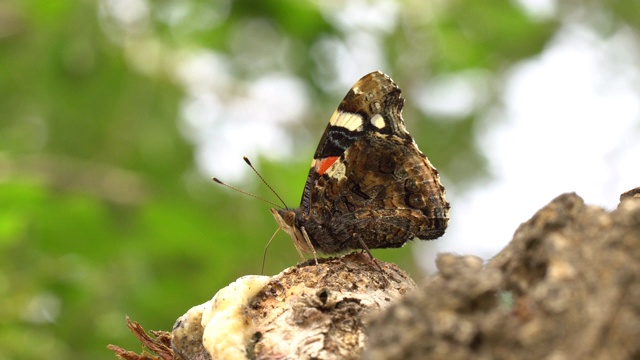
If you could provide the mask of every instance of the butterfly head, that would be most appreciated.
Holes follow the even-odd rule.
[[[306,253],[313,252],[313,250],[305,239],[301,230],[296,220],[298,216],[296,209],[279,209],[271,208],[271,212],[279,226],[283,230],[290,236],[297,250]]]

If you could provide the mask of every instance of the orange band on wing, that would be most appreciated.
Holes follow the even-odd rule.
[[[339,156],[331,156],[333,157],[329,157],[322,159],[314,161],[315,162],[315,166],[314,166],[316,171],[319,175],[323,175],[329,168],[335,162],[339,159]]]

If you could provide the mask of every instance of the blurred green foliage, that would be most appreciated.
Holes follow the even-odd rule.
[[[472,137],[478,115],[500,99],[499,75],[516,62],[540,53],[564,20],[577,13],[593,11],[591,2],[560,3],[553,16],[534,18],[514,2],[497,1],[399,2],[356,2],[361,7],[392,4],[387,27],[357,21],[362,12],[351,10],[346,20],[337,18],[347,5],[288,0],[278,1],[33,1],[11,0],[0,3],[0,359],[114,359],[105,346],[111,343],[136,351],[140,347],[125,328],[125,313],[149,329],[170,329],[175,319],[192,306],[207,301],[219,289],[240,276],[259,272],[263,246],[276,227],[265,204],[216,186],[196,168],[193,145],[179,129],[180,105],[187,91],[170,70],[172,56],[197,49],[213,51],[227,59],[229,77],[235,81],[250,81],[263,72],[284,72],[305,80],[312,103],[302,124],[319,138],[327,118],[347,89],[334,92],[322,82],[337,75],[343,64],[340,55],[318,45],[330,38],[336,43],[349,39],[350,31],[360,31],[379,41],[385,69],[403,89],[439,75],[479,69],[489,74],[486,103],[452,122],[425,115],[408,100],[405,115],[415,138],[429,149],[428,155],[454,188],[464,189],[465,184],[483,175],[483,163]],[[302,156],[289,163],[253,159],[286,200],[294,204],[299,198],[315,143],[294,143]],[[300,260],[285,235],[279,235],[267,257],[267,274],[276,273]],[[637,4],[629,0],[596,6],[618,24],[638,22]],[[412,269],[409,248],[376,251],[376,255]],[[254,23],[269,31],[242,33]],[[301,133],[300,127],[291,126],[291,136]],[[258,193],[272,199],[267,191],[260,187]]]

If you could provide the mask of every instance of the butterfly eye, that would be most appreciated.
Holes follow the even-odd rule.
[[[289,211],[287,212],[286,212],[283,218],[286,224],[290,226],[293,226],[295,222],[295,214],[293,211]]]

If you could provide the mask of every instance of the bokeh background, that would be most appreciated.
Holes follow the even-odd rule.
[[[246,154],[290,206],[297,206],[315,147],[331,113],[353,83],[369,71],[380,70],[390,75],[403,90],[406,103],[404,118],[418,144],[440,171],[452,206],[450,231],[438,241],[414,243],[400,249],[374,251],[378,258],[399,263],[417,279],[433,270],[434,254],[444,250],[490,258],[508,242],[515,228],[551,199],[564,191],[577,191],[589,203],[614,209],[619,194],[640,184],[640,3],[636,0],[601,1],[527,0],[446,1],[396,0],[312,1],[148,0],[4,0],[0,2],[0,359],[114,359],[106,347],[110,342],[135,351],[140,347],[124,326],[125,313],[149,329],[170,330],[176,318],[240,276],[260,273],[263,247],[276,228],[267,204],[212,183],[211,175],[269,199],[276,200],[241,160]],[[279,233],[268,252],[265,274],[274,274],[300,260],[287,236]]]

